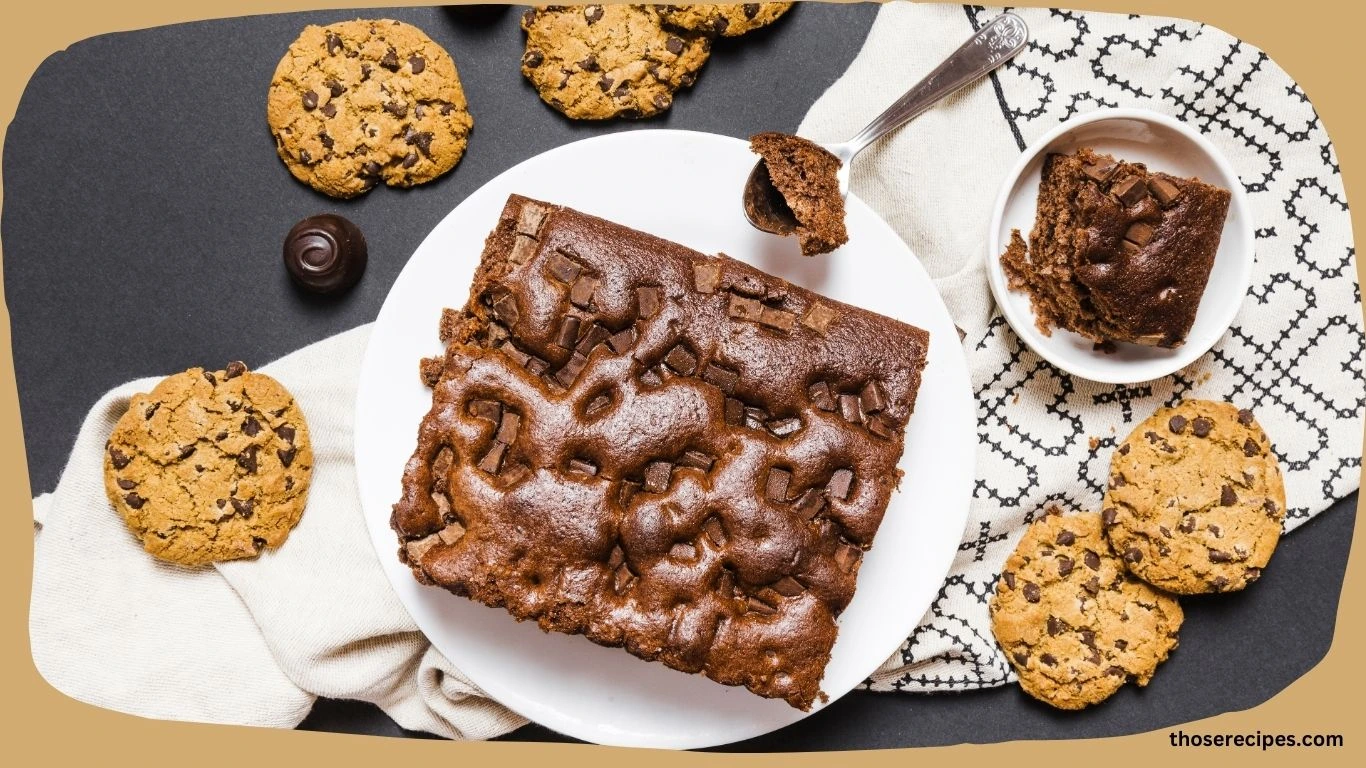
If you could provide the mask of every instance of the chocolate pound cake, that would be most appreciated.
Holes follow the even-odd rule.
[[[1001,260],[1010,289],[1028,292],[1039,329],[1047,335],[1053,327],[1062,327],[1100,343],[1123,342],[1166,347],[1180,347],[1191,328],[1215,258],[1231,197],[1230,191],[1190,178],[1178,178],[1083,148],[1072,154],[1050,154],[1045,158],[1038,198],[1038,214],[1027,246],[1017,230]]]
[[[573,210],[513,196],[490,234],[464,310],[445,310],[439,331],[447,352],[420,367],[434,394],[391,517],[403,558],[420,582],[435,584],[556,632],[583,634],[592,641],[807,709],[821,696],[819,685],[836,636],[836,619],[853,595],[861,558],[872,543],[899,477],[904,429],[915,403],[929,337],[923,330],[809,292],[725,256],[713,257]]]
[[[774,203],[785,205],[797,224],[793,232],[798,238],[802,254],[809,256],[830,252],[847,242],[844,199],[839,190],[838,173],[842,164],[839,158],[815,143],[801,137],[775,132],[765,132],[751,137],[751,149],[762,157],[772,185],[782,198]]]

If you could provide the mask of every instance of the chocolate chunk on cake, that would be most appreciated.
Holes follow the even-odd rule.
[[[1043,165],[1035,225],[1027,246],[1017,229],[1001,261],[1011,289],[1028,292],[1039,329],[1047,335],[1057,326],[1101,343],[1123,342],[1166,347],[1180,347],[1191,328],[1215,258],[1231,196],[1229,191],[1191,178],[1176,177],[1083,148],[1072,154],[1048,154]]]
[[[853,595],[862,555],[871,546],[896,483],[905,427],[915,404],[929,338],[921,329],[814,294],[725,256],[710,256],[570,209],[513,196],[488,239],[466,306],[444,313],[439,331],[447,352],[421,365],[423,380],[433,384],[433,405],[422,423],[392,518],[402,557],[418,578],[559,632],[582,634],[592,641],[807,709],[821,696],[819,685],[836,636],[836,619]]]
[[[832,251],[847,242],[844,199],[840,192],[838,176],[842,163],[836,156],[815,143],[800,137],[776,132],[765,132],[751,137],[751,149],[762,157],[772,185],[782,198],[772,202],[785,206],[797,223],[792,234],[797,235],[802,253],[809,256]]]

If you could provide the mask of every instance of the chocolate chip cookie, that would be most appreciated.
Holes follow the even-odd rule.
[[[295,178],[332,197],[348,198],[365,192],[380,182],[404,188],[433,180],[453,168],[463,155],[473,125],[454,62],[447,52],[416,27],[396,20],[353,20],[325,26],[308,25],[279,62],[269,90],[267,118],[281,158]]]
[[[572,119],[599,120],[618,117],[641,118],[658,114],[670,108],[676,90],[692,84],[709,55],[710,44],[706,35],[665,30],[656,7],[640,5],[591,5],[570,7],[556,6],[529,9],[520,22],[526,34],[526,49],[521,61],[522,71],[546,103]]]
[[[688,31],[730,37],[738,36],[770,24],[783,15],[792,7],[793,2],[768,2],[747,4],[704,4],[659,6],[660,14],[667,26]]]
[[[1127,437],[1112,457],[1109,485],[1103,507],[1106,537],[1131,572],[1154,586],[1184,594],[1236,591],[1259,578],[1279,541],[1285,510],[1285,491],[1278,463],[1269,440],[1250,411],[1222,401],[1187,400],[1172,408],[1161,408]]]
[[[1145,686],[1158,666],[1176,646],[1183,613],[1176,599],[1132,577],[1105,543],[1099,514],[1062,514],[1056,508],[1029,527],[1005,565],[990,604],[993,633],[1018,674],[1022,688],[1030,695],[1057,708],[1075,710],[1104,701],[1130,679]]]
[[[265,548],[281,546],[304,510],[314,460],[304,417],[292,396],[274,378],[249,371],[238,361],[218,372],[194,368],[162,380],[150,393],[135,395],[109,438],[104,462],[106,491],[111,502],[149,553],[163,560],[189,566],[256,556]]]

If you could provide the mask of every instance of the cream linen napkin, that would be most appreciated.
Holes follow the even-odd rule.
[[[1363,369],[1362,315],[1350,223],[1338,166],[1327,133],[1301,89],[1262,52],[1214,28],[1176,19],[1017,8],[1032,33],[1029,47],[995,75],[948,100],[863,153],[852,167],[852,191],[890,223],[925,264],[961,329],[978,406],[977,486],[960,552],[929,614],[903,647],[869,681],[876,690],[960,690],[1004,684],[1015,677],[991,635],[986,608],[997,572],[1028,523],[1050,503],[1077,510],[1098,510],[1112,448],[1157,407],[1189,396],[1231,401],[1254,409],[1283,462],[1288,498],[1287,532],[1357,488],[1362,455]],[[983,258],[992,204],[1005,174],[1024,147],[1063,119],[1101,107],[1136,106],[1170,114],[1199,129],[1226,154],[1244,182],[1256,219],[1258,259],[1250,292],[1233,327],[1209,355],[1174,376],[1137,386],[1101,385],[1063,374],[1026,349],[997,312],[985,280]],[[798,132],[817,141],[844,141],[1002,9],[893,2],[881,9],[864,47],[849,69],[810,110]]]
[[[295,396],[308,421],[316,458],[307,510],[284,546],[255,560],[223,563],[211,568],[189,569],[162,563],[146,555],[104,496],[102,457],[106,439],[134,393],[149,391],[159,379],[136,380],[107,393],[87,416],[56,490],[35,500],[35,569],[30,615],[32,651],[39,673],[62,693],[97,706],[153,718],[288,727],[303,721],[317,696],[368,701],[382,707],[400,726],[456,738],[486,739],[520,726],[526,721],[488,699],[426,641],[391,589],[368,537],[356,493],[352,454],[352,427],[356,380],[370,328],[366,326],[318,342],[259,369],[281,381]]]

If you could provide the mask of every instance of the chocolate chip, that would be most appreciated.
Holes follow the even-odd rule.
[[[1255,567],[1249,567],[1245,569],[1244,578],[1246,582],[1253,582],[1259,579],[1262,573],[1262,569]]]
[[[1110,156],[1099,156],[1094,160],[1083,165],[1082,172],[1090,178],[1099,183],[1104,183],[1112,176],[1118,167],[1118,165]]]
[[[763,326],[786,332],[790,332],[795,326],[797,317],[795,313],[767,306],[763,306],[757,321]]]
[[[714,464],[714,459],[707,454],[694,450],[689,450],[684,452],[679,461],[679,465],[699,469],[706,473],[711,470]]]
[[[683,51],[684,43],[681,38],[674,36],[669,36],[666,41],[666,48],[671,54],[678,55]]]
[[[1182,433],[1187,425],[1188,421],[1184,416],[1178,414],[1171,417],[1169,421],[1169,428],[1171,432],[1178,435]]]
[[[795,433],[801,429],[802,423],[798,417],[790,417],[789,418],[777,419],[768,422],[766,426],[771,433],[778,437],[785,437]]]
[[[1233,488],[1230,485],[1224,484],[1221,489],[1220,502],[1221,506],[1232,506],[1238,502],[1237,496]]]
[[[605,393],[599,395],[589,402],[584,411],[586,416],[591,416],[611,405],[612,399],[610,395]]]
[[[146,499],[134,492],[130,492],[124,496],[125,503],[131,508],[135,510],[139,509],[146,503]]]
[[[412,168],[418,161],[418,154],[415,152],[409,152],[405,157],[402,163],[402,168]]]
[[[330,97],[335,98],[340,96],[347,90],[337,79],[331,79],[325,83],[329,89]]]
[[[824,493],[814,488],[808,488],[799,498],[796,504],[796,511],[803,520],[809,521],[815,518],[824,509],[825,503]]]
[[[657,461],[649,464],[645,470],[643,489],[651,493],[662,493],[668,489],[673,469],[673,464],[667,461]]]
[[[752,429],[761,430],[767,429],[765,423],[770,415],[763,408],[746,406],[744,410],[744,425]]]
[[[567,471],[590,476],[596,476],[598,472],[597,465],[589,461],[582,459],[575,458],[569,460],[567,464]]]
[[[1237,420],[1240,425],[1247,426],[1251,425],[1254,419],[1254,415],[1252,411],[1248,409],[1240,409],[1237,413]]]
[[[1093,576],[1083,584],[1083,588],[1094,597],[1099,591],[1100,587],[1098,577]]]
[[[826,382],[818,382],[808,387],[808,395],[814,405],[821,410],[829,412],[835,410],[838,406],[829,386]]]
[[[594,24],[602,18],[604,11],[601,5],[591,5],[584,8],[585,21],[590,25]]]
[[[1203,438],[1208,436],[1212,429],[1213,425],[1212,421],[1203,417],[1196,417],[1191,423],[1194,434],[1198,437]]]
[[[245,500],[234,498],[229,499],[236,513],[246,518],[252,514],[254,507],[254,500],[250,499]]]
[[[318,134],[320,141],[327,150],[333,150],[335,142],[325,131]]]
[[[636,289],[638,312],[639,316],[644,319],[652,318],[659,310],[661,303],[661,291],[659,287],[640,287]]]
[[[219,432],[215,437],[215,441],[220,441],[225,440],[228,436],[228,432],[225,430]]]
[[[1141,222],[1134,222],[1128,229],[1125,234],[1125,240],[1133,243],[1137,246],[1144,246],[1150,242],[1154,234],[1153,228],[1148,224]]]
[[[394,102],[386,102],[382,105],[384,110],[388,112],[397,118],[402,119],[407,115],[408,108],[406,103]]]
[[[1050,666],[1056,666],[1058,660],[1051,654],[1045,653],[1040,656],[1040,661],[1044,664]]]
[[[822,335],[827,333],[829,326],[836,316],[835,310],[818,302],[812,304],[801,321],[803,325]]]
[[[121,478],[116,481],[120,489],[125,490],[131,490],[137,486],[137,483],[131,480],[123,479]]]
[[[865,384],[860,393],[860,399],[864,410],[869,413],[877,413],[885,410],[888,404],[885,394],[876,380],[870,380]]]
[[[414,145],[425,155],[431,159],[431,143],[434,135],[431,132],[421,131],[423,132],[411,132],[406,138],[407,143]]]
[[[1182,521],[1178,526],[1178,530],[1184,533],[1192,533],[1195,528],[1195,519],[1191,516],[1184,516]]]
[[[739,372],[712,362],[702,373],[703,380],[717,387],[727,394],[732,393],[739,380]]]
[[[743,402],[733,398],[727,398],[725,402],[725,413],[724,418],[726,424],[734,426],[739,425],[744,422],[744,406]]]
[[[668,109],[671,105],[671,96],[666,93],[657,93],[652,98],[652,103],[656,109],[663,111]]]
[[[852,470],[847,468],[843,468],[834,471],[826,487],[827,493],[833,498],[840,500],[846,500],[849,494],[854,478],[854,474]]]
[[[1104,508],[1102,515],[1102,521],[1105,526],[1109,526],[1114,525],[1117,517],[1117,511],[1114,507]]]
[[[241,428],[244,434],[249,437],[254,437],[261,431],[261,425],[253,416],[248,416],[242,423]]]
[[[515,442],[518,435],[521,421],[520,415],[506,410],[502,415],[499,425],[498,431],[495,437],[495,442],[509,445]]]
[[[1127,673],[1121,666],[1113,665],[1106,670],[1106,674],[1116,676],[1127,677]]]
[[[857,395],[841,394],[838,398],[840,412],[843,418],[848,422],[861,424],[864,420],[861,398]]]
[[[592,323],[586,330],[581,329],[581,335],[574,349],[581,355],[586,356],[610,337],[611,333],[609,329],[597,323]]]
[[[721,520],[716,516],[711,516],[702,524],[702,529],[705,535],[717,546],[723,546],[727,540]]]
[[[249,473],[254,473],[258,470],[257,455],[259,447],[255,445],[250,445],[243,452],[236,457],[236,462]]]
[[[789,471],[774,467],[769,469],[765,489],[765,495],[768,500],[776,502],[786,502],[791,475]]]
[[[493,301],[491,308],[493,316],[498,320],[510,326],[516,324],[521,316],[516,296],[509,292],[501,295]]]
[[[672,371],[685,376],[690,375],[696,370],[697,358],[685,345],[680,343],[672,348],[664,358],[664,362]]]
[[[1129,547],[1123,554],[1123,560],[1131,564],[1137,564],[1143,560],[1143,554],[1137,547]]]
[[[425,61],[422,57],[414,55],[410,57],[408,61],[412,74],[415,75],[421,74],[425,69]]]
[[[761,9],[761,4],[757,3],[742,5],[742,10],[746,18],[751,20],[755,18]]]
[[[286,468],[290,467],[296,455],[296,448],[292,447],[285,449],[277,450],[277,455],[280,460],[283,467]]]
[[[1251,438],[1247,438],[1243,446],[1243,450],[1246,457],[1254,457],[1261,454],[1261,448],[1255,440]]]
[[[1041,598],[1041,592],[1038,585],[1030,581],[1025,581],[1022,589],[1022,593],[1025,599],[1031,603],[1038,603]]]
[[[777,613],[776,608],[751,595],[747,600],[748,610],[757,613],[764,615],[773,615]]]
[[[477,465],[479,469],[487,473],[496,475],[501,466],[502,461],[507,446],[503,443],[495,441]]]
[[[764,307],[758,300],[736,294],[732,294],[728,302],[727,311],[729,317],[742,320],[757,321],[763,312]]]
[[[1211,563],[1222,563],[1231,561],[1233,559],[1231,554],[1219,550],[1209,549],[1208,552],[1208,558]]]
[[[565,317],[561,323],[555,339],[554,344],[562,348],[569,349],[573,348],[578,338],[581,324],[580,318],[571,315]]]
[[[614,84],[614,80],[603,73],[599,78],[599,79],[597,84],[601,91],[605,93],[609,92]]]
[[[835,555],[835,563],[840,570],[847,573],[851,571],[853,566],[861,557],[862,551],[851,544],[845,544],[836,550]]]
[[[1275,502],[1270,499],[1265,499],[1263,503],[1263,508],[1269,517],[1274,518],[1278,516],[1278,508]]]
[[[1028,661],[1028,656],[1026,653],[1019,651],[1012,652],[1012,657],[1018,667],[1027,667]]]
[[[590,276],[582,276],[572,284],[569,297],[571,303],[583,309],[590,309],[592,304],[594,294],[599,286],[599,280]]]
[[[145,420],[150,420],[160,407],[160,402],[154,402],[145,409],[144,414]]]
[[[1118,182],[1111,188],[1111,192],[1127,206],[1131,206],[1137,203],[1147,196],[1147,188],[1137,176],[1130,176]]]
[[[1065,578],[1071,573],[1074,568],[1074,561],[1070,558],[1061,555],[1057,560],[1058,573],[1060,577]]]
[[[1216,576],[1208,582],[1210,586],[1217,591],[1223,591],[1228,586],[1229,581],[1226,577],[1220,576]]]
[[[112,466],[116,469],[121,469],[127,466],[132,459],[115,447],[109,447],[109,453]]]
[[[770,588],[784,597],[794,597],[800,595],[805,591],[805,587],[795,579],[789,576],[786,576],[773,583]]]
[[[366,63],[361,63],[361,82],[364,82],[368,80],[373,70],[370,64]]]
[[[303,108],[307,111],[311,111],[317,108],[318,104],[318,94],[311,90],[309,90],[304,92],[302,99]]]
[[[400,65],[394,48],[390,47],[379,62],[380,66],[396,73],[400,67]]]
[[[524,66],[535,69],[540,66],[544,61],[544,55],[540,50],[530,49],[524,54],[523,61]]]
[[[1085,551],[1083,558],[1083,563],[1089,568],[1094,571],[1099,571],[1100,560],[1099,555],[1095,552],[1089,549]]]
[[[225,379],[229,380],[238,377],[247,371],[246,365],[240,361],[232,361],[226,365],[224,373]]]
[[[327,50],[329,55],[336,55],[334,54],[344,46],[341,40],[336,34],[330,32],[326,36],[326,42]]]
[[[380,165],[374,161],[367,161],[360,170],[359,175],[370,180],[376,180],[380,178],[382,169]]]
[[[1172,182],[1162,178],[1151,178],[1148,183],[1148,188],[1163,206],[1169,205],[1177,199],[1181,194],[1181,189]]]
[[[624,354],[630,350],[635,344],[637,339],[637,333],[635,327],[629,327],[624,330],[612,335],[606,339],[606,343],[613,352],[619,355]]]
[[[1065,529],[1060,531],[1055,540],[1056,544],[1063,546],[1069,546],[1075,542],[1075,533]]]
[[[1051,636],[1056,636],[1065,630],[1064,623],[1052,615],[1048,615],[1046,623],[1046,631]]]
[[[1005,571],[1000,575],[1006,584],[1007,588],[1013,590],[1015,587],[1016,581],[1014,572],[1009,571]]]

